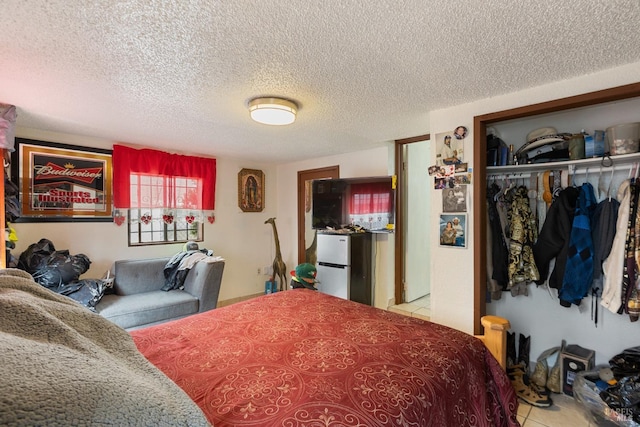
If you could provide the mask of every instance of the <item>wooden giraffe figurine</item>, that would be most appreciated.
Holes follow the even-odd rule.
[[[286,266],[282,258],[280,249],[280,245],[279,241],[278,234],[275,222],[276,217],[272,217],[265,221],[265,225],[268,223],[272,225],[276,250],[276,254],[272,265],[273,271],[273,278],[279,278],[280,283],[279,287],[280,291],[286,290]]]

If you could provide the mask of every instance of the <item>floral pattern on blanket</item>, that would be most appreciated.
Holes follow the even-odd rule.
[[[511,384],[498,363],[479,340],[465,333],[440,325],[374,308],[305,289],[298,289],[268,295],[153,327],[131,332],[135,343],[144,355],[186,391],[215,426],[376,426],[381,425],[426,426],[516,426],[517,400]]]

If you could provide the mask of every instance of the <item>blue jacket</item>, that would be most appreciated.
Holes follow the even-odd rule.
[[[584,182],[580,188],[579,195],[571,231],[565,271],[562,286],[559,292],[560,305],[568,307],[572,304],[579,305],[581,301],[588,293],[591,288],[593,277],[593,264],[594,250],[591,227],[592,217],[597,204],[592,185]]]

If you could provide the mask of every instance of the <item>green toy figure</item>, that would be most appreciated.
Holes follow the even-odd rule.
[[[319,281],[316,279],[317,271],[315,266],[309,263],[303,263],[296,266],[295,270],[290,272],[292,277],[290,285],[292,289],[303,288],[314,290],[318,289],[313,285]]]

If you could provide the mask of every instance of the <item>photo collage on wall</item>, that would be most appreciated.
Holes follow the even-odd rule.
[[[442,212],[439,225],[440,241],[440,246],[466,247],[466,227],[467,219],[466,215],[468,202],[468,185],[471,184],[472,173],[465,160],[464,145],[468,132],[466,126],[459,126],[450,132],[435,134],[436,152],[436,164],[428,167],[429,175],[434,177],[434,189],[442,191]]]

